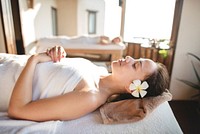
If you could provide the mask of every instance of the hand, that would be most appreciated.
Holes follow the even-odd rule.
[[[41,53],[35,54],[30,57],[28,61],[34,61],[32,62],[38,64],[39,63],[51,61],[51,57],[49,56],[44,52],[45,53]]]
[[[66,57],[66,53],[63,47],[61,46],[54,46],[53,48],[49,49],[48,48],[46,54],[51,57],[51,58],[53,62],[57,62],[61,60],[62,58]]]
[[[100,36],[100,41],[98,42],[102,45],[106,45],[110,43],[110,41],[109,37],[105,36]]]

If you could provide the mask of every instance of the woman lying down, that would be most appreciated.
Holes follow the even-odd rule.
[[[4,54],[6,56],[0,55],[0,65],[1,81],[0,88],[1,92],[0,105],[0,110],[8,111],[8,115],[12,118],[37,121],[58,120],[72,120],[83,116],[95,110],[105,103],[112,95],[117,94],[126,93],[131,94],[135,97],[157,96],[163,93],[168,86],[169,78],[166,68],[163,65],[156,63],[149,59],[134,59],[128,56],[124,59],[120,59],[112,62],[112,73],[110,74],[101,68],[95,65],[91,62],[85,59],[79,58],[64,58],[67,54],[61,46],[56,46],[43,53],[36,54],[31,56],[12,56]]]

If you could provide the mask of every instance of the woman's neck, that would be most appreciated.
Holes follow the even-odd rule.
[[[99,83],[99,90],[103,92],[105,95],[110,96],[114,94],[123,93],[125,92],[125,86],[120,82],[121,81],[117,79],[110,74],[109,75],[101,77]]]

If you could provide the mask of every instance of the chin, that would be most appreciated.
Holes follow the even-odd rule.
[[[112,72],[116,70],[118,70],[118,69],[120,66],[118,62],[119,61],[113,61],[111,65],[111,68]]]
[[[112,67],[117,66],[118,62],[119,61],[112,61],[111,66]]]

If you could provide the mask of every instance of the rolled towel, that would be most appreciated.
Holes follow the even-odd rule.
[[[161,95],[154,97],[148,97],[140,99],[131,99],[123,100],[115,102],[111,102],[107,103],[100,107],[100,113],[104,124],[111,124],[124,123],[135,122],[143,119],[147,116],[156,108],[161,104],[166,101],[170,101],[172,99],[172,95],[167,89],[166,91],[161,94]]]

